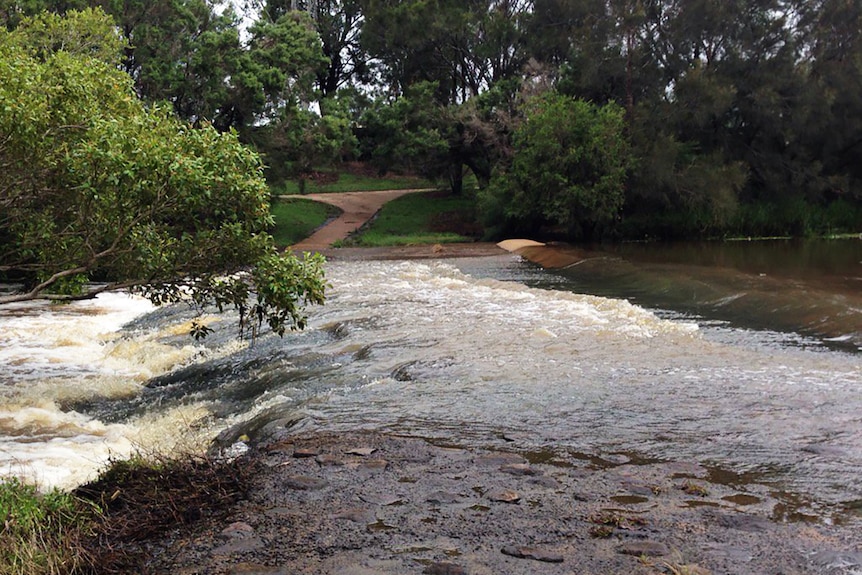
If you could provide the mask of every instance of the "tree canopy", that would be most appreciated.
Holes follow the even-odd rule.
[[[516,152],[510,165],[493,179],[485,195],[485,213],[490,226],[500,226],[512,232],[548,229],[568,238],[591,239],[601,236],[602,227],[612,223],[619,215],[623,204],[626,173],[629,163],[629,146],[624,134],[623,109],[615,104],[608,104],[602,107],[553,92],[549,92],[530,100],[524,121],[515,131],[513,141]]]
[[[613,103],[624,111],[624,136],[631,150],[620,213],[603,227],[605,235],[629,238],[797,234],[858,229],[862,214],[862,144],[857,132],[862,104],[855,96],[861,82],[862,10],[843,0],[743,0],[719,3],[691,0],[246,0],[242,15],[206,0],[0,0],[0,18],[10,30],[33,13],[99,6],[110,14],[128,42],[120,64],[145,102],[168,102],[178,116],[191,123],[211,124],[221,131],[237,130],[241,141],[253,144],[266,160],[270,178],[305,178],[310,171],[345,158],[369,160],[382,169],[419,171],[461,193],[465,181],[484,189],[500,174],[509,173],[522,151],[514,137],[535,96],[550,91],[600,107]]]
[[[61,300],[90,297],[102,291],[121,287],[137,289],[157,304],[187,299],[202,305],[232,306],[265,322],[278,332],[304,326],[303,303],[323,303],[324,285],[320,258],[299,259],[276,251],[267,230],[271,223],[268,192],[258,155],[240,143],[235,132],[221,132],[206,124],[194,128],[174,115],[169,105],[145,105],[134,92],[132,79],[116,66],[122,40],[105,14],[88,9],[63,18],[47,15],[25,20],[14,32],[0,32],[0,236],[0,274],[23,285],[19,293],[0,297],[0,303],[38,298]]]

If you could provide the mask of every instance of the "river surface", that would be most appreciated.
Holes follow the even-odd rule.
[[[140,451],[200,449],[215,437],[227,448],[239,439],[261,440],[299,429],[374,429],[430,438],[449,444],[507,448],[536,454],[564,450],[595,462],[695,460],[713,468],[713,478],[754,493],[767,491],[787,503],[775,512],[778,519],[841,523],[859,521],[862,502],[862,241],[807,243],[752,243],[663,247],[628,246],[605,252],[554,248],[560,269],[544,269],[517,255],[439,260],[389,261],[333,261],[326,265],[331,288],[327,305],[310,310],[309,330],[279,338],[267,334],[253,343],[236,340],[236,320],[228,314],[204,318],[215,331],[203,344],[187,337],[192,311],[182,306],[154,310],[145,302],[115,293],[70,306],[21,305],[0,310],[0,473],[24,475],[45,485],[70,486],[90,478],[109,459]]]

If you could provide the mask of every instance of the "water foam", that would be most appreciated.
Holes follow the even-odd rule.
[[[143,446],[165,444],[173,447],[187,441],[194,423],[209,415],[203,409],[193,407],[150,415],[133,422],[107,424],[66,407],[80,401],[129,398],[140,394],[144,381],[208,353],[197,345],[168,345],[161,340],[183,326],[163,326],[152,330],[122,331],[123,325],[155,309],[147,300],[118,293],[105,293],[95,299],[60,306],[41,303],[11,306],[0,309],[0,362],[5,366],[0,378],[0,475],[21,476],[44,486],[71,487],[92,478],[108,459],[127,457]]]

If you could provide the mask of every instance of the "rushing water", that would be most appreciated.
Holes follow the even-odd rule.
[[[803,274],[772,280],[775,270],[723,266],[704,260],[697,266],[622,254],[593,254],[582,263],[549,272],[515,255],[441,261],[333,261],[326,268],[332,287],[327,305],[311,311],[309,330],[280,337],[265,336],[252,344],[237,342],[232,318],[208,318],[215,331],[203,345],[187,338],[189,311],[182,306],[151,312],[145,303],[116,295],[57,309],[23,307],[0,311],[0,356],[6,367],[0,379],[0,464],[3,472],[24,473],[50,484],[70,485],[93,473],[108,454],[123,455],[140,446],[185,447],[218,435],[228,445],[245,433],[255,440],[296,428],[379,429],[470,445],[493,445],[525,450],[553,449],[613,460],[623,457],[696,460],[709,465],[729,481],[757,485],[795,500],[795,511],[824,521],[845,520],[862,501],[862,355],[859,351],[862,296],[858,287],[862,254],[854,269],[845,269],[846,283],[808,283]],[[813,330],[810,317],[773,320],[786,305],[822,310],[825,328]],[[582,295],[588,289],[614,297]]]

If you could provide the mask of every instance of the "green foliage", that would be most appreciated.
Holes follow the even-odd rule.
[[[114,461],[92,482],[79,487],[70,493],[54,489],[43,492],[16,479],[0,480],[0,573],[11,575],[79,575],[99,573],[143,573],[151,551],[146,544],[178,526],[189,525],[202,518],[223,515],[231,505],[246,495],[250,478],[257,470],[255,463],[242,459],[227,460],[185,456],[173,458],[135,455],[131,459]]]
[[[29,45],[27,21],[18,31],[0,35],[0,133],[7,135],[0,144],[0,161],[6,168],[0,175],[0,236],[8,239],[0,252],[0,271],[26,285],[24,293],[2,298],[0,302],[43,297],[63,299],[92,295],[106,289],[133,287],[158,304],[190,298],[196,303],[252,309],[280,332],[305,323],[297,302],[322,303],[322,272],[317,264],[301,264],[290,255],[278,255],[267,232],[272,223],[267,188],[258,156],[239,143],[235,133],[220,133],[208,125],[194,130],[162,106],[145,107],[133,93],[128,76],[99,59],[63,50],[44,52]],[[266,272],[241,273],[258,264]],[[106,282],[98,288],[84,282],[97,279]],[[278,282],[278,287],[257,282]]]
[[[323,275],[324,258],[319,254],[307,254],[302,258],[289,258],[273,253],[268,257],[260,260],[253,271],[254,284],[258,287],[257,300],[250,314],[252,321],[257,320],[257,328],[252,324],[252,329],[259,329],[263,320],[277,335],[282,335],[288,330],[305,329],[306,320],[302,313],[302,306],[310,304],[323,304],[326,285]]]
[[[862,79],[862,14],[853,3],[839,0],[742,2],[597,0],[323,0],[297,4],[288,0],[244,3],[261,16],[241,39],[239,17],[207,0],[0,0],[0,21],[10,30],[43,11],[69,15],[80,23],[47,15],[26,25],[19,41],[37,59],[59,50],[119,65],[133,78],[135,92],[149,102],[168,101],[179,116],[197,126],[210,122],[221,132],[234,128],[266,158],[271,182],[291,178],[306,186],[312,168],[328,168],[358,150],[381,169],[411,170],[460,190],[468,168],[482,187],[512,163],[512,137],[525,111],[524,97],[550,89],[600,106],[611,102],[622,107],[632,148],[624,214],[630,221],[648,218],[691,223],[684,228],[700,235],[730,233],[747,205],[776,205],[770,228],[783,228],[785,205],[822,207],[835,223],[798,223],[797,230],[843,227],[841,210],[825,210],[832,202],[856,207],[862,204],[862,147],[859,143]],[[485,210],[501,229],[511,224],[501,203],[490,202]],[[566,223],[543,222],[563,235],[599,233]],[[93,12],[74,13],[98,4],[115,18],[116,28]]]
[[[352,81],[366,81],[368,77],[368,61],[359,44],[359,36],[363,15],[358,0],[318,0],[307,4],[307,9],[314,22],[327,62],[325,68],[318,71],[316,82],[317,89],[326,99],[333,96]],[[270,0],[263,3],[260,19],[267,21],[276,21],[282,16],[290,12],[293,3],[288,0]]]
[[[249,83],[249,87],[258,83],[262,86],[269,117],[278,117],[284,109],[292,111],[298,101],[307,101],[318,73],[325,67],[328,61],[322,51],[319,37],[310,18],[300,12],[289,12],[274,22],[259,21],[249,30],[252,36],[248,53],[249,66],[243,70],[244,80]]]
[[[440,109],[435,100],[433,83],[422,83],[411,86],[405,94],[390,103],[380,101],[365,113],[362,119],[362,155],[368,158],[382,173],[394,169],[413,171],[431,179],[436,179],[445,170],[448,147],[445,123],[441,121]]]
[[[626,171],[629,161],[629,146],[624,135],[623,110],[615,105],[597,106],[555,93],[549,93],[529,101],[525,121],[514,133],[514,157],[510,168],[496,177],[481,198],[481,207],[486,225],[499,226],[497,230],[530,233],[560,229],[570,238],[597,237],[612,224],[623,206]]]
[[[268,125],[257,129],[252,137],[258,149],[265,151],[267,161],[269,165],[268,176],[270,180],[295,179],[298,183],[299,193],[306,193],[306,183],[315,166],[338,164],[342,158],[351,156],[357,142],[352,130],[349,112],[340,101],[334,98],[321,103],[322,114],[299,108],[286,108],[282,116]]]
[[[111,65],[116,66],[120,64],[123,50],[128,48],[128,42],[120,34],[113,22],[105,17],[101,10],[89,8],[78,11],[72,10],[64,18],[52,12],[42,12],[18,25],[17,35],[21,46],[25,46],[34,56],[43,59],[58,51],[97,59]]]

